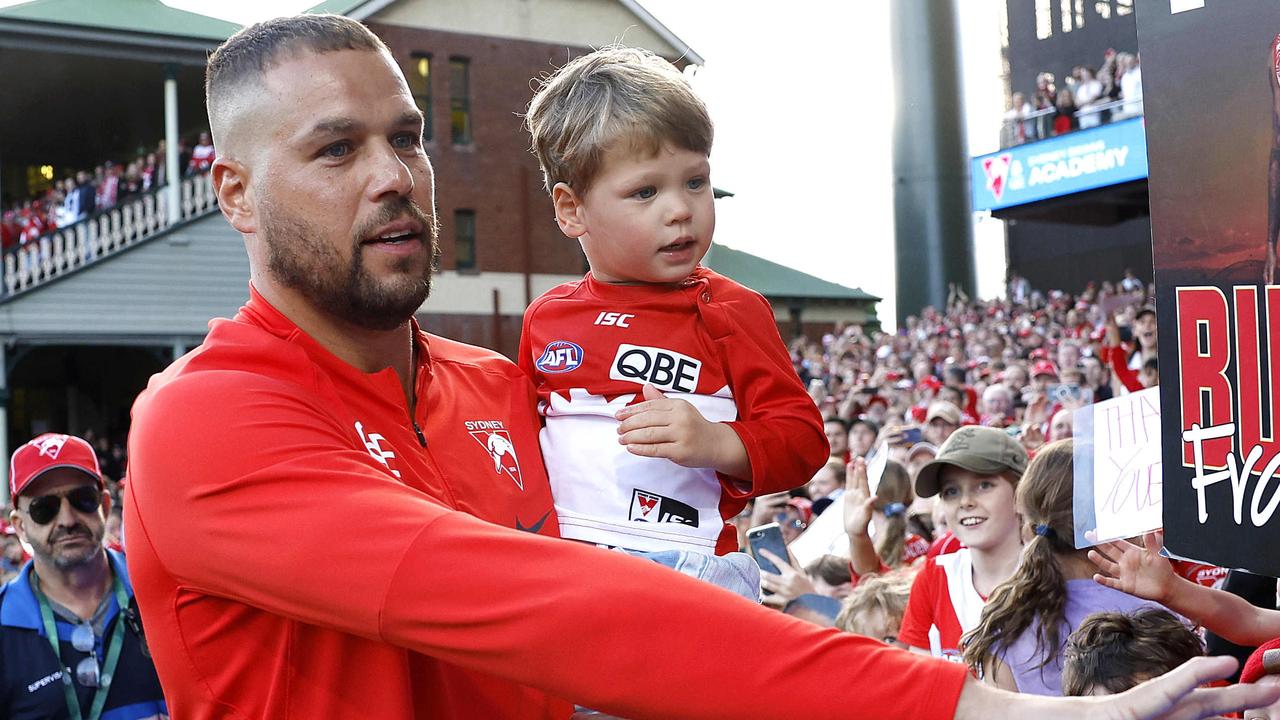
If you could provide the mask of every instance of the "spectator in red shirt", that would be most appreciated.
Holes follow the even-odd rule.
[[[187,174],[191,175],[208,171],[216,158],[216,153],[209,133],[201,132],[197,144],[192,148],[190,160],[187,167]]]

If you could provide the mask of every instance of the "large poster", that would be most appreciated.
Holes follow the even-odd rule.
[[[1276,0],[1139,0],[1137,21],[1146,122],[1157,304],[1166,542],[1173,553],[1221,565],[1280,576],[1280,477],[1280,446],[1277,410],[1280,406],[1280,357],[1273,362],[1272,351],[1280,341],[1280,287],[1267,285],[1276,280],[1275,251],[1280,222],[1280,3]]]

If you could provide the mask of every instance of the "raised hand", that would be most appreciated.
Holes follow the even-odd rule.
[[[1144,535],[1144,548],[1124,541],[1115,541],[1101,544],[1090,550],[1087,557],[1099,568],[1099,573],[1094,575],[1095,581],[1112,588],[1147,599],[1166,604],[1177,578],[1169,560],[1158,553],[1163,545],[1163,530],[1158,530]]]
[[[865,458],[856,458],[846,466],[845,492],[842,497],[845,530],[851,537],[856,536],[865,537],[869,535],[869,525],[873,515],[875,498],[870,494]]]

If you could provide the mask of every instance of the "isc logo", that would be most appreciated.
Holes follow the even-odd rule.
[[[701,364],[698,360],[667,349],[621,344],[610,369],[610,378],[643,384],[647,382],[662,390],[693,394],[697,386]]]
[[[614,326],[624,328],[630,328],[629,321],[636,315],[611,312],[601,312],[594,321],[593,325],[604,326]]]
[[[583,355],[581,347],[571,342],[558,340],[548,344],[535,364],[538,369],[545,373],[562,373],[572,371],[581,365]]]

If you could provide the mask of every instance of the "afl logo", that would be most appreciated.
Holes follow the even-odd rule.
[[[548,344],[535,364],[538,369],[545,373],[565,373],[576,369],[581,365],[583,354],[580,346],[572,342],[557,340]]]

